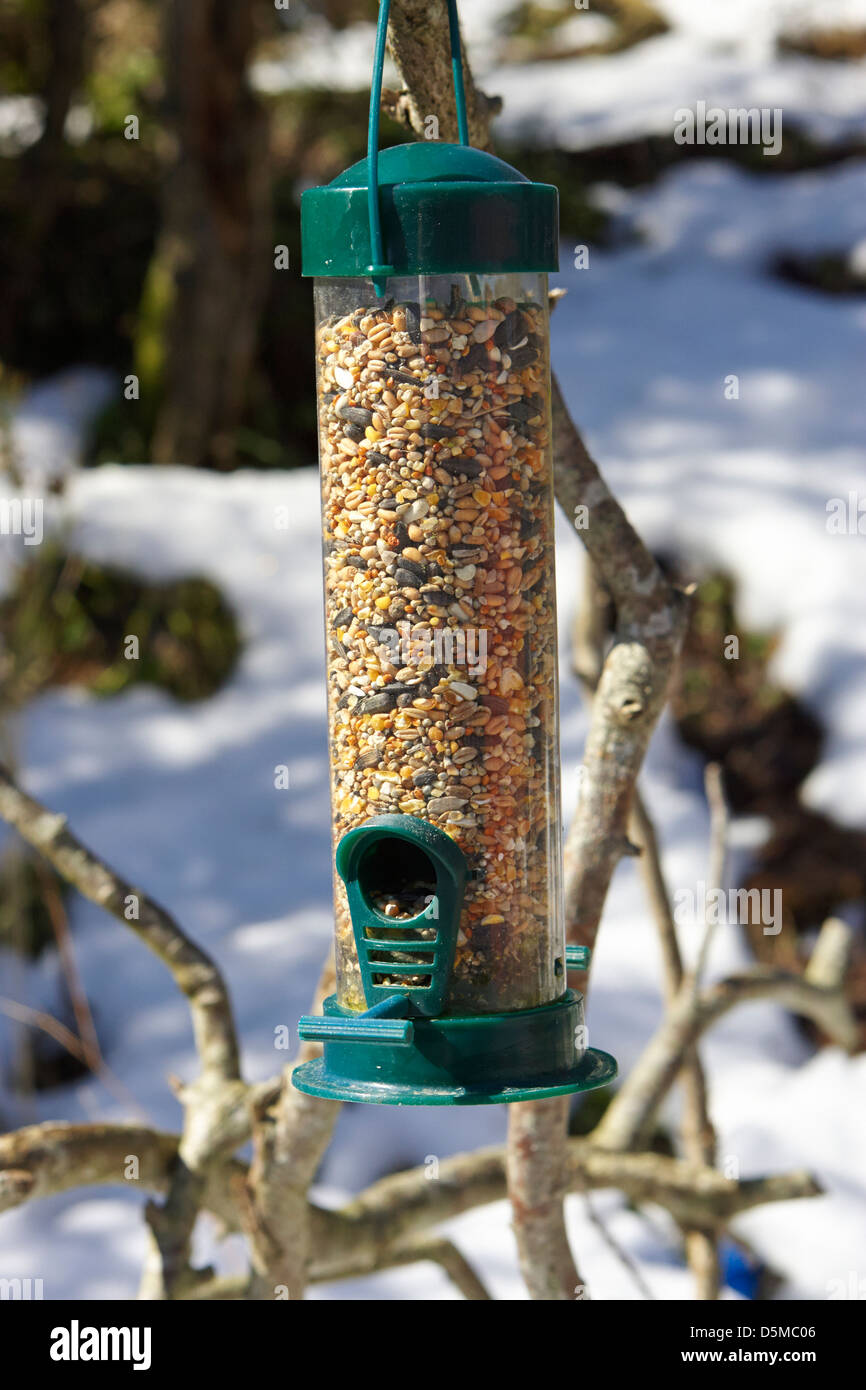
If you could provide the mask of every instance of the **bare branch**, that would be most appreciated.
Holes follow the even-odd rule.
[[[632,813],[632,834],[641,849],[639,865],[661,945],[666,1000],[669,1007],[682,984],[684,973],[667,883],[664,876],[654,824],[638,789]],[[716,1136],[709,1112],[706,1079],[697,1047],[686,1050],[680,1078],[683,1096],[682,1138],[684,1154],[693,1163],[714,1164],[716,1152]],[[711,1232],[692,1229],[684,1232],[688,1264],[695,1278],[698,1298],[714,1299],[719,1296],[721,1285],[721,1268],[716,1240]]]
[[[255,1127],[255,1152],[244,1197],[244,1223],[250,1242],[255,1273],[251,1297],[272,1299],[275,1286],[286,1287],[292,1300],[303,1296],[311,1247],[307,1192],[329,1143],[341,1104],[299,1092],[290,1084],[293,1067],[320,1054],[320,1044],[303,1043],[291,1067],[284,1072],[280,1094],[273,1109],[259,1111]],[[319,1012],[325,996],[333,991],[335,980],[333,954],[325,964],[313,1001],[312,1011]]]
[[[837,990],[844,980],[847,971],[852,945],[852,933],[850,927],[840,919],[830,918],[824,924],[815,943],[804,973],[805,980],[814,987]],[[854,1045],[843,1041],[842,1046]]]
[[[637,1263],[630,1254],[615,1238],[599,1213],[588,1190],[583,1192],[584,1205],[588,1218],[612,1253],[616,1257],[632,1280],[644,1300],[652,1300],[654,1296],[645,1279]]]
[[[578,806],[566,841],[564,862],[566,918],[570,939],[592,947],[613,871],[630,844],[627,833],[637,775],[666,696],[669,681],[685,628],[687,613],[684,595],[672,587],[609,491],[571,418],[555,378],[552,393],[556,497],[578,530],[600,582],[615,604],[616,624],[614,643],[604,661],[594,698]]]
[[[90,1068],[98,1072],[105,1068],[92,1014],[79,970],[64,903],[56,880],[50,872],[44,860],[37,860],[37,868],[42,894],[51,923],[80,1039],[85,1047]]]
[[[557,1099],[515,1104],[510,1110],[507,1149],[507,1178],[513,1213],[513,1225],[521,1267],[531,1298],[549,1301],[574,1300],[576,1289],[583,1284],[568,1242],[563,1213],[563,1198],[568,1189],[565,1167],[565,1133],[563,1121],[563,1102]]]
[[[710,813],[710,854],[707,875],[707,884],[710,891],[723,889],[727,847],[728,813],[723,790],[721,767],[711,762],[705,769],[705,787]],[[696,992],[705,974],[717,921],[717,914],[710,912],[708,895],[705,928],[698,957],[693,976],[693,988]]]
[[[240,1076],[238,1045],[227,988],[215,963],[184,932],[167,911],[130,884],[83,845],[68,828],[65,816],[54,814],[18,787],[7,770],[0,765],[0,816],[16,829],[73,887],[132,931],[167,966],[189,1003],[202,1070],[214,1079],[235,1080]],[[131,904],[137,905],[138,917],[126,916]]]
[[[505,1150],[492,1148],[443,1160],[435,1182],[424,1167],[382,1178],[337,1212],[310,1205],[310,1280],[321,1281],[372,1272],[394,1253],[398,1264],[435,1256],[421,1238],[430,1228],[480,1206],[506,1197]],[[26,1201],[87,1186],[131,1184],[149,1191],[167,1190],[178,1157],[178,1137],[138,1125],[71,1125],[51,1124],[31,1126],[0,1137],[0,1212]],[[635,1204],[660,1204],[681,1224],[722,1231],[738,1213],[769,1202],[794,1200],[820,1194],[820,1187],[809,1174],[798,1172],[734,1181],[716,1171],[650,1152],[637,1154],[604,1151],[587,1139],[568,1139],[565,1185],[570,1192],[617,1187]],[[241,1161],[225,1156],[209,1167],[200,1206],[218,1215],[227,1231],[238,1230],[241,1219],[237,1198],[238,1185],[246,1181],[246,1167]],[[207,1293],[211,1279],[180,1290],[181,1297],[248,1296],[246,1280],[230,1291]]]
[[[92,1070],[97,1070],[86,1046],[68,1027],[48,1013],[0,996],[0,1012],[15,1021],[38,1029],[58,1042],[67,1052]]]
[[[681,1066],[685,1054],[703,1033],[736,1005],[757,1000],[772,1000],[818,1023],[833,1040],[849,1051],[857,1047],[858,1037],[856,1023],[844,993],[844,974],[838,974],[841,955],[837,943],[844,924],[834,921],[830,926],[835,949],[822,948],[822,962],[832,956],[835,978],[830,978],[827,966],[823,982],[780,969],[759,966],[749,973],[727,977],[695,997],[687,981],[658,1030],[608,1108],[593,1136],[594,1142],[607,1149],[624,1150],[639,1146]]]
[[[326,1275],[311,1275],[311,1282],[329,1282],[347,1278],[362,1277],[390,1269],[426,1261],[437,1264],[468,1301],[491,1301],[491,1296],[473,1268],[453,1242],[441,1237],[420,1234],[403,1243],[387,1245],[377,1249],[364,1240],[347,1253],[347,1257],[338,1268],[331,1268]]]
[[[677,598],[600,476],[553,380],[554,466],[557,498],[574,523],[579,505],[586,507],[590,525],[579,532],[618,608],[617,643],[604,666],[585,758],[589,779],[565,851],[566,916],[570,938],[592,945],[614,866],[628,847],[626,831],[635,779],[664,699],[673,658],[682,635],[683,615]],[[523,1270],[533,1296],[571,1298],[579,1278],[569,1250],[560,1200],[556,1196],[563,1157],[567,1101],[549,1101],[534,1114],[519,1106],[510,1111],[511,1151],[509,1170],[516,1194],[515,1227]],[[456,129],[450,108],[439,110],[443,92],[450,89],[447,10],[443,0],[396,0],[389,32],[391,50],[406,91],[390,109],[423,136],[425,117],[437,114],[443,139],[454,139]],[[464,70],[472,143],[488,147],[490,106],[480,98],[464,58]]]
[[[404,1246],[408,1238],[480,1205],[499,1200],[506,1195],[504,1150],[493,1147],[442,1161],[437,1180],[431,1181],[425,1168],[384,1177],[339,1211],[312,1210],[313,1252],[309,1276],[317,1281],[337,1277],[346,1268],[357,1274],[372,1270],[383,1248]],[[654,1153],[627,1154],[603,1151],[588,1140],[571,1138],[567,1142],[566,1191],[619,1188],[633,1203],[662,1205],[681,1226],[722,1232],[739,1212],[767,1202],[794,1200],[819,1195],[822,1190],[809,1173],[797,1172],[736,1182],[717,1171]]]
[[[177,1158],[179,1136],[132,1124],[98,1124],[76,1125],[54,1122],[24,1127],[0,1137],[0,1213],[25,1202],[89,1186],[113,1185],[151,1192],[166,1190]],[[236,1220],[228,1182],[235,1163],[228,1159],[209,1175],[205,1199],[205,1206],[233,1225]],[[29,1180],[29,1188],[17,1181],[23,1173]],[[10,1174],[16,1182],[9,1185]]]
[[[409,1245],[400,1253],[407,1264],[427,1260],[437,1263],[468,1301],[491,1301],[491,1296],[469,1262],[455,1244],[448,1239],[433,1237]]]
[[[681,639],[684,618],[679,601],[602,480],[567,409],[555,378],[553,385],[554,467],[557,499],[574,523],[578,506],[585,506],[590,524],[579,533],[617,607],[617,642],[604,665],[585,757],[589,779],[567,843],[565,858],[566,914],[570,938],[592,946],[613,869],[628,846],[626,831],[635,779],[666,692],[672,661]],[[515,1212],[515,1227],[524,1273],[532,1289],[558,1289],[558,1297],[571,1299],[578,1277],[569,1251],[560,1201],[554,1199],[564,1144],[567,1102],[551,1101],[533,1117],[515,1106],[509,1117],[512,1133],[512,1160],[508,1167],[519,1194]],[[407,93],[391,110],[404,117],[415,132],[423,135],[425,117],[436,113],[445,140],[456,135],[449,102],[446,112],[439,109],[443,91],[450,90],[447,9],[443,0],[396,0],[390,27],[390,48]],[[489,111],[477,93],[468,64],[463,61],[472,143],[489,146]]]
[[[384,93],[383,105],[389,113],[419,136],[425,135],[425,123],[430,116],[436,116],[440,140],[456,143],[458,136],[451,69],[448,12],[445,0],[398,0],[392,6],[389,28],[389,49],[405,88],[401,93]],[[464,80],[470,143],[486,150],[490,144],[490,120],[501,108],[501,99],[484,97],[475,86],[464,45],[463,50]]]
[[[142,1285],[142,1298],[166,1298],[196,1277],[188,1266],[192,1231],[206,1185],[208,1166],[233,1139],[238,1108],[246,1102],[247,1091],[241,1079],[238,1043],[229,994],[217,965],[183,931],[170,914],[114,872],[68,830],[65,817],[51,813],[17,786],[9,773],[0,766],[0,813],[71,885],[134,932],[168,968],[189,1004],[201,1069],[200,1077],[184,1091],[185,1114],[183,1134],[168,1196],[162,1206],[150,1202],[146,1211],[152,1237]]]

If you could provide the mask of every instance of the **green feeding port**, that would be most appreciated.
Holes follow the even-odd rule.
[[[315,276],[317,405],[319,422],[332,826],[336,870],[335,931],[337,987],[319,1016],[300,1019],[300,1038],[323,1044],[322,1056],[293,1069],[295,1087],[328,1098],[398,1105],[492,1104],[568,1094],[607,1084],[617,1073],[612,1057],[587,1046],[582,996],[567,987],[566,971],[587,969],[589,953],[566,947],[562,900],[553,482],[547,273],[557,267],[558,194],[467,142],[456,4],[448,0],[460,143],[419,142],[378,153],[378,118],[389,3],[380,0],[367,157],[323,188],[305,191],[301,201],[303,274]]]
[[[446,834],[434,826],[410,816],[382,816],[349,833],[341,840],[337,853],[337,869],[346,886],[356,948],[366,1002],[372,1006],[398,994],[406,999],[413,1012],[428,1017],[441,1012],[454,955],[468,869],[463,853]]]
[[[467,1015],[440,1014],[452,966],[469,867],[461,850],[447,834],[424,820],[403,814],[377,817],[343,837],[337,849],[337,867],[346,889],[368,1010],[354,1013],[341,1007],[335,995],[326,1000],[322,1017],[303,1017],[298,1025],[301,1040],[323,1042],[323,1057],[295,1068],[292,1082],[303,1091],[328,1098],[400,1105],[492,1104],[567,1094],[604,1085],[616,1075],[616,1064],[609,1055],[586,1047],[582,997],[569,989],[549,1005],[504,1013]],[[586,947],[565,950],[566,969],[586,969],[590,959]]]

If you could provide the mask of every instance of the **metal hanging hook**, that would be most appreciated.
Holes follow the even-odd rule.
[[[366,272],[372,277],[377,296],[384,296],[386,278],[394,273],[394,267],[386,263],[383,241],[378,173],[379,139],[379,125],[384,63],[391,0],[380,0],[372,76],[368,126],[367,168],[368,172],[368,202],[371,260]],[[451,62],[459,140],[460,145],[469,146],[469,138],[457,0],[447,0]]]

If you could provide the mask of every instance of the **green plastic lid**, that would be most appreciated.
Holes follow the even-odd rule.
[[[378,179],[384,252],[389,274],[490,273],[555,271],[558,267],[558,194],[555,186],[533,182],[507,163],[472,146],[433,142],[402,143],[378,153]],[[373,258],[368,213],[368,160],[364,158],[326,185],[305,191],[301,201],[303,275],[322,277],[368,277]]]

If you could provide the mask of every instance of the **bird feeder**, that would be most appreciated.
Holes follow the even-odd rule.
[[[557,268],[558,201],[556,188],[532,182],[509,165],[468,143],[456,12],[451,3],[452,62],[461,144],[417,142],[378,152],[378,121],[388,4],[380,5],[367,158],[302,198],[303,274],[315,277],[317,387],[322,491],[331,791],[335,863],[337,993],[324,1002],[323,1016],[300,1020],[300,1038],[323,1041],[323,1056],[294,1069],[293,1084],[314,1096],[393,1104],[480,1104],[533,1099],[592,1089],[616,1076],[610,1055],[587,1047],[581,996],[567,987],[567,970],[587,968],[588,951],[565,946],[562,906],[556,624],[547,272]]]

